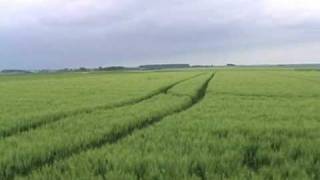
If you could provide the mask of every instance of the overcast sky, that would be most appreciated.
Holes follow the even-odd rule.
[[[157,1],[143,0],[0,0],[0,69],[13,68],[29,69],[75,67],[85,66],[90,67],[118,65],[133,66],[141,64],[162,63],[219,64],[233,63],[240,64],[267,64],[290,63],[320,63],[320,0],[161,0]]]

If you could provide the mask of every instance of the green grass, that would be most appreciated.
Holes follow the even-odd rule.
[[[75,73],[69,74],[45,75],[7,76],[1,77],[0,86],[0,136],[7,136],[39,126],[49,122],[56,121],[67,116],[82,113],[88,113],[98,109],[106,109],[120,106],[136,102],[157,94],[171,85],[177,82],[198,74],[200,72],[185,72],[181,73],[95,73],[83,74]]]
[[[218,69],[213,77],[209,71],[195,77],[200,72],[178,72],[183,74],[181,78],[173,79],[179,82],[159,94],[142,101],[125,106],[111,109],[103,109],[88,113],[69,116],[59,121],[8,137],[0,140],[0,170],[2,179],[188,179],[320,179],[320,85],[319,80],[320,72],[314,71],[300,71],[280,69],[250,69]],[[166,77],[172,72],[158,72],[159,76]],[[140,75],[149,76],[149,72]]]
[[[98,147],[100,144],[109,143],[115,141],[120,137],[141,126],[149,122],[155,121],[160,118],[184,108],[192,103],[193,97],[197,95],[196,93],[192,94],[188,97],[177,96],[168,92],[159,95],[135,104],[107,110],[98,110],[92,113],[73,115],[55,123],[48,124],[48,125],[3,139],[0,143],[0,174],[0,178],[10,178],[16,173],[23,173],[43,164],[51,163],[55,159],[64,158],[85,150]],[[196,77],[198,81],[204,83],[208,77],[206,74]],[[188,87],[197,86],[198,83],[189,84],[190,79],[180,84],[188,83]],[[176,89],[173,85],[172,89]]]

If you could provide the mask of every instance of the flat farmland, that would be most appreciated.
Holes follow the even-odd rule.
[[[229,69],[144,72],[95,73],[42,74],[0,76],[0,179],[215,179],[320,179],[320,71],[298,71],[290,69],[233,68]]]
[[[0,137],[11,135],[17,132],[30,129],[48,122],[56,121],[64,117],[69,115],[89,112],[98,109],[106,109],[137,102],[159,93],[181,80],[197,74],[196,72],[186,72],[184,73],[113,73],[109,74],[97,73],[73,73],[46,75],[48,74],[38,75],[0,76]]]

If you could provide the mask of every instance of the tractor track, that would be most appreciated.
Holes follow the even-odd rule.
[[[168,92],[168,90],[181,83],[188,80],[195,78],[204,74],[205,73],[200,73],[195,75],[178,81],[171,84],[158,89],[154,92],[143,97],[137,99],[133,99],[122,103],[110,105],[104,105],[92,107],[82,108],[70,111],[56,113],[52,113],[44,115],[37,117],[32,117],[28,119],[36,119],[35,118],[39,119],[40,120],[29,124],[20,125],[6,130],[0,131],[0,140],[12,136],[38,128],[55,122],[59,121],[68,117],[75,116],[81,114],[87,114],[92,113],[98,110],[106,110],[118,108],[122,107],[136,104],[149,99],[157,95]],[[27,119],[24,121],[28,121],[29,120]]]
[[[79,147],[66,151],[62,152],[43,161],[39,161],[34,163],[30,166],[25,167],[17,169],[12,169],[14,170],[12,174],[7,174],[4,178],[9,180],[13,179],[17,176],[27,176],[32,172],[44,166],[50,166],[55,162],[64,160],[72,156],[89,151],[90,150],[97,149],[107,144],[114,144],[125,138],[129,136],[134,132],[143,130],[159,122],[165,118],[172,115],[185,111],[202,101],[203,98],[205,97],[208,85],[213,78],[215,74],[213,72],[209,77],[203,84],[195,96],[189,102],[185,104],[180,108],[169,113],[158,116],[152,117],[150,119],[139,122],[140,123],[130,125],[130,126],[114,132],[107,133],[104,137],[91,142],[84,146]],[[165,88],[168,89],[161,92],[167,92],[170,88]],[[170,87],[174,87],[176,85],[171,85]],[[182,82],[188,80],[182,80]],[[174,84],[179,84],[178,82]]]

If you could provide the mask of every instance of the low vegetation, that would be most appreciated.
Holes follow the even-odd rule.
[[[0,97],[3,101],[0,101],[0,138],[8,136],[40,126],[48,123],[53,122],[71,115],[89,113],[98,109],[108,109],[138,102],[167,90],[172,85],[191,76],[199,75],[199,72],[186,72],[182,73],[133,73],[111,74],[83,74],[40,75],[0,77]]]
[[[51,123],[0,139],[0,179],[141,179],[320,179],[320,173],[320,130],[320,86],[319,79],[320,73],[316,71],[298,71],[287,69],[236,69],[220,69],[214,72],[201,71],[193,72],[180,72],[181,76],[166,82],[157,88],[166,87],[154,95],[140,101],[110,109],[101,109],[88,113],[71,115]],[[152,75],[169,76],[170,72],[160,72]],[[155,91],[145,89],[146,94]],[[148,72],[144,76],[150,76]]]

